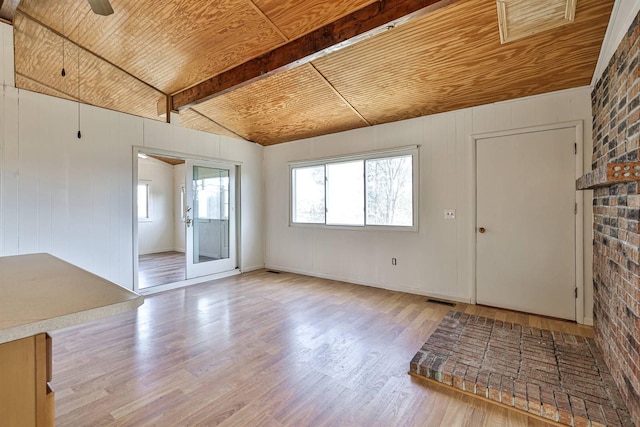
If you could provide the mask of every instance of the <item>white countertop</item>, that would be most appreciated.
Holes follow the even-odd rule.
[[[83,323],[135,309],[143,303],[142,296],[59,259],[48,254],[32,254],[6,257],[0,257],[0,344],[34,335]]]

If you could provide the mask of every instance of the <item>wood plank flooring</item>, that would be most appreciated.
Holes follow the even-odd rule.
[[[138,286],[141,289],[182,281],[186,279],[186,265],[185,254],[181,252],[169,251],[171,252],[164,252],[148,254],[139,256],[138,268],[139,280]],[[199,263],[219,260],[221,258],[215,258],[202,255],[199,255]]]
[[[138,274],[139,280],[138,285],[140,289],[181,281],[186,279],[186,267],[185,254],[181,252],[175,252],[165,252],[142,255],[139,256],[138,267]]]
[[[291,274],[273,274],[264,270],[149,296],[137,312],[127,313],[54,333],[54,388],[56,392],[56,426],[296,426],[541,426],[545,423],[408,376],[409,362],[451,307],[426,302],[425,297]],[[507,321],[590,336],[591,328],[540,317],[459,303],[454,309]]]

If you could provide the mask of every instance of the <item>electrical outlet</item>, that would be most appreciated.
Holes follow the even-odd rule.
[[[455,219],[455,215],[456,213],[455,209],[446,209],[444,212],[444,218],[447,219]]]
[[[391,263],[392,261],[392,265],[395,265],[393,266],[397,265],[397,262],[396,258],[392,258]]]

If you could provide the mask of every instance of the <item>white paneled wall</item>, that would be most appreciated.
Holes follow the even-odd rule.
[[[13,55],[5,49],[2,53],[3,90],[0,105],[0,256],[39,252],[48,252],[128,288],[133,287],[133,166],[133,146],[171,150],[193,156],[201,156],[241,162],[242,207],[241,270],[248,270],[263,267],[262,192],[262,147],[254,143],[181,128],[167,124],[85,105],[80,106],[82,139],[77,139],[78,121],[78,104],[68,101],[13,88]],[[1,46],[12,45],[12,27],[0,23]]]
[[[139,254],[147,254],[170,251],[174,250],[175,246],[174,216],[176,201],[174,191],[174,166],[150,157],[146,159],[138,159],[138,181],[149,185],[149,209],[150,217],[145,220],[138,221],[138,242]]]
[[[615,0],[607,30],[605,35],[596,67],[591,84],[595,85],[600,78],[627,32],[640,10],[640,0]]]
[[[16,193],[2,194],[1,202],[3,209],[10,211],[17,225],[17,239],[10,239],[10,243],[3,246],[3,254],[47,252],[125,286],[131,287],[133,270],[132,203],[132,145],[143,141],[141,119],[123,114],[81,105],[82,140],[77,138],[78,122],[78,105],[71,102],[20,90],[15,101],[5,93],[3,111],[4,115],[17,113],[17,128],[3,139],[3,152],[17,153],[17,157],[2,159],[1,170],[16,173]],[[4,225],[2,231],[12,233],[11,227]]]
[[[4,255],[13,255],[18,253],[19,242],[18,201],[19,148],[17,143],[18,127],[18,90],[9,86],[3,86],[3,96],[0,111],[0,253]]]
[[[0,81],[3,86],[15,86],[14,59],[13,28],[12,26],[0,22],[0,58],[2,66],[0,66]]]
[[[292,271],[374,286],[464,301],[469,301],[473,294],[472,262],[475,214],[472,210],[472,199],[475,189],[471,188],[473,165],[470,135],[578,120],[584,121],[584,165],[589,171],[592,145],[590,87],[499,103],[267,147],[264,152],[266,264],[269,268]],[[358,231],[289,226],[288,162],[354,153],[420,144],[420,205],[419,232]],[[586,208],[585,229],[585,301],[587,323],[591,315],[592,300],[591,279],[591,210]],[[444,220],[444,209],[456,209],[456,220]],[[397,258],[397,266],[391,266],[391,257]],[[592,204],[587,193],[587,208]]]
[[[85,105],[81,106],[82,139],[77,138],[78,107],[76,103],[4,86],[0,117],[2,127],[0,155],[0,255],[47,252],[129,288],[133,285],[133,146],[165,149],[187,154],[242,162],[242,250],[240,262],[241,269],[248,270],[263,267],[262,196],[262,147],[248,142],[176,127],[171,125]]]

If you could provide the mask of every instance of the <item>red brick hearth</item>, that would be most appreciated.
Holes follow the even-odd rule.
[[[451,311],[444,319],[411,361],[410,372],[547,419],[571,426],[633,426],[632,420],[600,351],[592,339],[563,333],[533,328]]]

